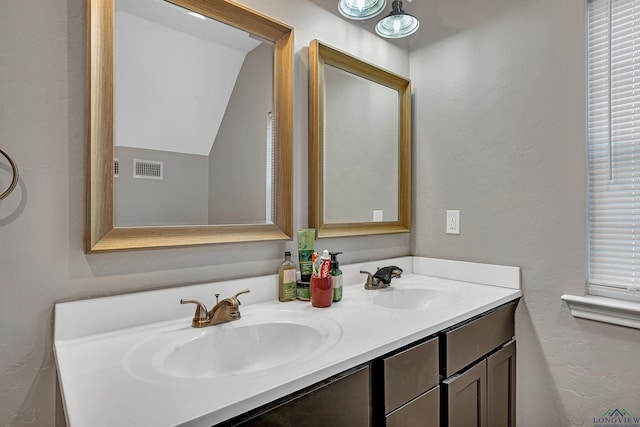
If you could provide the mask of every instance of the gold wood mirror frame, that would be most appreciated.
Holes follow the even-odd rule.
[[[332,237],[400,233],[410,232],[411,164],[410,120],[411,98],[411,89],[409,80],[354,57],[346,53],[315,40],[309,45],[309,62],[310,72],[309,89],[310,93],[309,120],[309,226],[315,228],[318,237]],[[397,219],[392,221],[370,222],[340,222],[328,223],[324,217],[325,207],[324,180],[325,124],[325,67],[328,65],[392,89],[398,92],[398,160]],[[375,195],[377,188],[365,188],[367,194]],[[371,147],[375,147],[375,141],[371,141]],[[356,184],[347,180],[348,185]]]
[[[240,242],[290,239],[292,235],[292,161],[291,150],[292,108],[292,57],[293,29],[241,5],[225,0],[171,0],[174,4],[243,30],[274,43],[274,107],[275,117],[274,192],[273,197],[275,208],[273,224],[179,226],[157,227],[136,227],[122,228],[114,226],[113,140],[114,132],[113,126],[114,110],[113,100],[114,84],[114,0],[87,0],[88,50],[88,119],[87,224],[86,249],[88,253],[110,251]]]

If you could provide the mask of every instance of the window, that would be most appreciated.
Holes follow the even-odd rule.
[[[587,25],[588,69],[587,79],[588,87],[588,213],[589,255],[588,294],[640,302],[640,0],[589,0]]]
[[[275,136],[274,115],[272,111],[267,114],[267,124],[266,165],[266,223],[274,223],[275,211],[274,203],[273,203],[275,195],[273,186],[275,181],[275,169],[274,165],[275,155],[275,148],[274,144],[275,140]]]

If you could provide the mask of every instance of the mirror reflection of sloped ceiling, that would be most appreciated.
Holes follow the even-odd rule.
[[[116,0],[116,18],[114,94],[114,145],[118,146],[208,156],[223,119],[227,106],[246,55],[262,43],[247,33],[162,0]]]

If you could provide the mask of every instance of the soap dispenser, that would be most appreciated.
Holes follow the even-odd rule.
[[[343,252],[330,252],[330,274],[332,279],[333,297],[333,302],[337,302],[341,301],[342,297],[343,283],[343,279],[342,272],[339,267],[339,262],[337,256]]]
[[[312,306],[322,308],[331,306],[333,298],[333,290],[332,277],[330,273],[330,259],[328,251],[324,250],[322,256],[314,269],[314,273],[311,277],[310,286],[310,298]]]

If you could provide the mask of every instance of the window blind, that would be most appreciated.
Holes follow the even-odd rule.
[[[275,217],[274,195],[275,175],[275,133],[274,112],[268,112],[267,117],[267,126],[266,137],[267,135],[266,148],[267,151],[266,156],[266,223],[274,223]]]
[[[640,57],[640,0],[588,0],[587,46],[588,51],[588,203],[589,265],[588,290],[590,294],[640,301]]]

